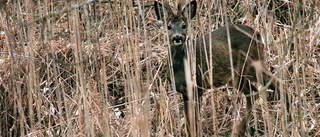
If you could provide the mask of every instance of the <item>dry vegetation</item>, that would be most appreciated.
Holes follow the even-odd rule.
[[[142,136],[185,136],[183,108],[180,95],[172,90],[170,83],[166,77],[167,48],[164,44],[165,37],[161,22],[157,21],[152,7],[153,0],[138,1],[118,0],[107,0],[98,2],[86,1],[60,1],[0,0],[0,136]],[[226,17],[229,23],[247,24],[260,32],[263,38],[269,67],[276,79],[280,81],[279,87],[280,91],[288,93],[290,101],[290,113],[283,114],[284,101],[273,101],[267,110],[257,101],[250,123],[251,131],[246,134],[250,136],[320,136],[320,0],[305,1],[267,0],[257,1],[245,0],[240,2],[225,0],[219,1],[199,0],[197,20],[190,21],[196,31],[189,33],[194,37],[226,24]],[[232,103],[225,90],[219,90],[207,91],[203,98],[201,111],[203,136],[229,136],[234,127],[233,122],[242,116],[233,112],[236,103]],[[242,99],[237,102],[241,107]]]

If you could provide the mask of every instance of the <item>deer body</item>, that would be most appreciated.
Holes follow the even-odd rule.
[[[211,32],[211,38],[209,33],[199,37],[195,42],[196,58],[196,80],[198,88],[197,92],[198,94],[196,100],[200,100],[203,90],[211,87],[210,86],[218,87],[232,82],[231,77],[231,70],[228,40],[228,36],[231,42],[233,64],[235,77],[240,86],[236,88],[245,94],[250,94],[250,89],[256,90],[255,88],[250,86],[248,80],[257,82],[256,73],[255,69],[251,66],[251,61],[258,61],[263,63],[263,47],[259,43],[260,37],[259,33],[257,33],[250,27],[243,25],[229,25],[229,36],[227,34],[227,27],[223,27]],[[157,17],[160,20],[167,23],[167,26],[169,38],[173,68],[173,75],[175,80],[176,90],[183,95],[184,104],[187,121],[187,127],[188,135],[192,136],[190,132],[191,129],[189,125],[192,117],[189,116],[188,110],[190,106],[188,103],[189,99],[187,90],[186,89],[186,84],[184,67],[191,67],[185,65],[183,61],[187,57],[186,48],[186,38],[188,23],[187,18],[191,19],[195,17],[197,4],[196,1],[192,1],[183,8],[179,3],[177,13],[174,13],[168,3],[163,4],[155,1],[154,5]],[[243,136],[246,128],[248,115],[246,115],[241,123],[238,127],[239,136]],[[247,114],[249,114],[252,106],[250,97],[247,97]],[[209,67],[209,57],[212,57],[212,68]],[[209,76],[212,74],[213,80],[210,85]],[[208,55],[210,50],[212,51],[212,56]],[[195,132],[200,132],[197,128]]]
[[[196,42],[196,61],[197,71],[197,83],[206,88],[210,88],[207,86],[200,83],[209,83],[209,81],[203,81],[208,79],[209,75],[208,71],[212,70],[213,83],[211,84],[215,87],[219,87],[226,84],[231,82],[231,70],[229,50],[227,39],[227,31],[226,27],[223,27],[211,32],[211,38],[212,44],[209,43],[209,34],[204,35],[204,40],[202,40],[202,37],[198,38]],[[234,69],[235,77],[244,77],[244,76],[248,79],[256,82],[256,74],[250,63],[249,59],[246,59],[246,54],[248,54],[249,58],[254,61],[262,61],[263,59],[262,46],[257,44],[257,42],[245,34],[239,31],[241,30],[247,33],[255,38],[255,39],[260,40],[260,35],[251,28],[247,26],[243,25],[230,25],[229,27],[232,52],[233,65]],[[212,68],[209,68],[208,64],[205,60],[210,56],[209,53],[210,47],[212,51]],[[242,69],[244,69],[243,76],[241,76]]]

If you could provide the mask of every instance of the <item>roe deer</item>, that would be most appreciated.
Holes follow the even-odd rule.
[[[202,95],[202,90],[210,88],[210,86],[217,87],[233,82],[233,85],[238,85],[237,89],[245,94],[247,102],[246,105],[246,115],[238,126],[236,133],[237,136],[243,136],[245,133],[248,116],[251,110],[252,106],[251,102],[250,91],[257,91],[257,87],[251,86],[249,81],[257,82],[261,81],[257,74],[260,74],[261,70],[256,70],[252,63],[258,64],[259,68],[264,68],[263,47],[260,40],[260,34],[252,29],[253,28],[243,25],[229,25],[229,27],[223,27],[211,32],[211,36],[209,33],[199,37],[195,42],[196,60],[195,58],[196,71],[197,93],[195,96],[195,100],[199,101]],[[178,4],[178,8],[175,14],[167,1],[162,4],[162,3],[155,1],[154,6],[157,19],[166,22],[171,52],[170,51],[172,64],[174,80],[177,92],[181,93],[183,97],[185,112],[187,132],[187,136],[192,136],[199,135],[200,132],[197,125],[197,122],[191,122],[192,120],[197,119],[197,112],[195,113],[195,117],[191,117],[191,114],[188,110],[192,107],[189,102],[190,96],[188,96],[185,71],[183,68],[188,66],[184,63],[184,59],[187,57],[186,48],[186,39],[188,24],[188,19],[193,19],[196,15],[196,11],[197,5],[196,1],[192,1],[183,8],[181,3]],[[232,76],[229,49],[228,38],[230,39],[232,52],[232,62],[235,81],[231,80]],[[212,68],[210,68],[208,56],[210,58],[209,51],[211,47],[212,53]],[[209,75],[212,74],[213,79],[210,85]],[[194,111],[199,111],[199,106],[197,110],[195,107]],[[227,29],[229,29],[229,36],[227,33]],[[191,126],[195,124],[195,127]]]

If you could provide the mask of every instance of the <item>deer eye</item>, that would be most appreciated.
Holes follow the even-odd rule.
[[[167,29],[170,30],[173,28],[171,26],[167,26]]]
[[[186,29],[186,25],[182,25],[182,29]]]

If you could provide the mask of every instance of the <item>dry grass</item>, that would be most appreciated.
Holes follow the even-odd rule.
[[[109,0],[101,2],[49,1],[45,0],[41,1],[0,1],[0,121],[0,136],[179,136],[185,136],[183,109],[179,94],[173,91],[169,82],[166,77],[167,51],[164,32],[161,28],[161,23],[157,21],[154,14],[151,0],[140,1],[125,1]],[[290,114],[283,114],[284,101],[274,101],[266,111],[258,99],[250,124],[254,136],[320,136],[320,130],[320,9],[320,4],[319,0],[303,1],[236,1],[213,1],[203,0],[198,2],[198,19],[190,22],[194,25],[196,31],[189,34],[193,36],[197,36],[224,25],[226,16],[229,23],[247,24],[260,32],[264,40],[268,63],[276,79],[280,80],[279,91],[288,93],[290,101]],[[203,136],[229,136],[233,127],[233,121],[241,117],[233,112],[234,107],[225,91],[208,91],[204,94],[201,111]],[[238,104],[242,106],[242,99]]]

